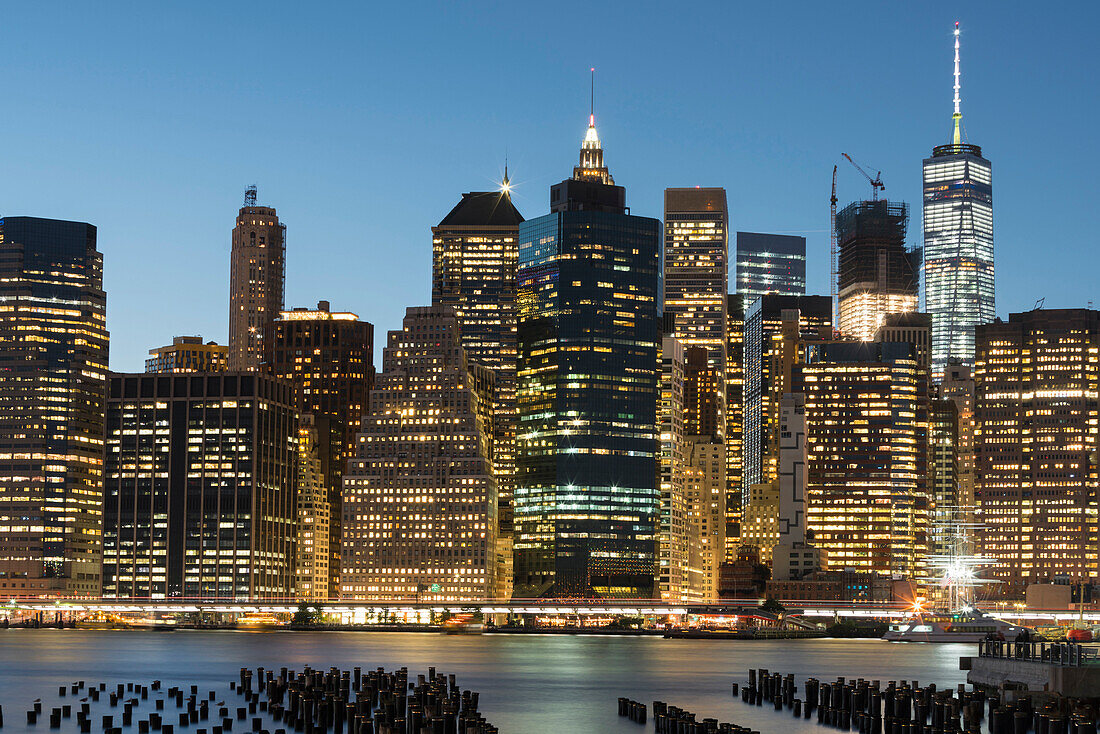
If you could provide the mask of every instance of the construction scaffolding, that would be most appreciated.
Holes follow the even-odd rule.
[[[916,310],[919,287],[921,251],[906,249],[905,240],[909,216],[909,206],[902,202],[883,200],[853,202],[838,213],[836,219],[838,247],[838,318],[840,330],[848,336],[861,339],[871,339],[886,314]]]

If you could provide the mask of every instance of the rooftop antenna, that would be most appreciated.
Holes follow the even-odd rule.
[[[953,144],[957,145],[961,144],[961,131],[960,127],[961,123],[960,72],[960,35],[959,22],[956,20],[954,32],[954,96],[953,100],[954,110],[952,118],[954,126],[953,140]]]
[[[1044,307],[1045,303],[1045,296],[1037,300],[1033,309],[1034,310],[1040,310]]]
[[[594,73],[595,69],[591,66],[590,71],[591,75],[590,92],[590,125],[594,125]]]
[[[255,207],[257,200],[257,186],[254,184],[246,188],[244,204],[247,207]]]

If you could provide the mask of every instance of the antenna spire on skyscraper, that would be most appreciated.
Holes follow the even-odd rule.
[[[958,145],[961,143],[961,120],[960,77],[960,35],[959,22],[956,20],[954,32],[954,94],[953,103],[954,107],[953,118],[954,127],[953,138],[953,144]]]
[[[592,66],[590,70],[591,75],[590,86],[590,125],[594,125],[594,73],[595,69]]]

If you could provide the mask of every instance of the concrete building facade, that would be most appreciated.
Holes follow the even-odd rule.
[[[234,600],[284,599],[293,595],[297,507],[298,417],[293,404],[293,387],[285,381],[249,371],[181,374],[112,374],[107,405],[107,453],[104,500],[103,595],[108,598]]]
[[[178,336],[173,338],[173,344],[149,350],[150,357],[146,359],[146,373],[198,372],[212,372],[223,371],[228,368],[228,347],[212,341],[204,342],[200,336]]]
[[[1022,593],[1025,584],[1061,578],[1076,582],[1096,582],[1098,574],[1098,516],[1100,423],[1100,312],[1090,309],[1052,309],[1010,314],[1010,319],[976,327],[975,401],[976,493],[981,529],[978,538],[980,552],[1000,562],[990,573],[1010,586],[1009,592]]]
[[[493,372],[468,361],[461,344],[458,320],[449,306],[407,308],[402,329],[389,332],[382,365],[358,438],[356,451],[344,478],[341,595],[345,599],[383,601],[401,600],[448,601],[494,599],[501,593],[497,553],[497,489],[491,461],[492,429],[484,420],[484,403],[491,399]]]
[[[256,188],[251,186],[246,193],[244,206],[239,211],[232,234],[230,281],[229,326],[229,370],[259,371],[264,355],[264,339],[268,335],[270,325],[284,307],[285,253],[286,226],[281,224],[274,208],[256,205]]]

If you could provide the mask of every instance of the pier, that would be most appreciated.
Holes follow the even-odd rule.
[[[967,680],[972,684],[986,689],[1003,691],[1008,695],[1054,696],[1092,698],[1100,697],[1100,645],[1089,645],[1060,643],[984,641],[979,643],[978,656],[960,658],[960,669],[967,672]]]

